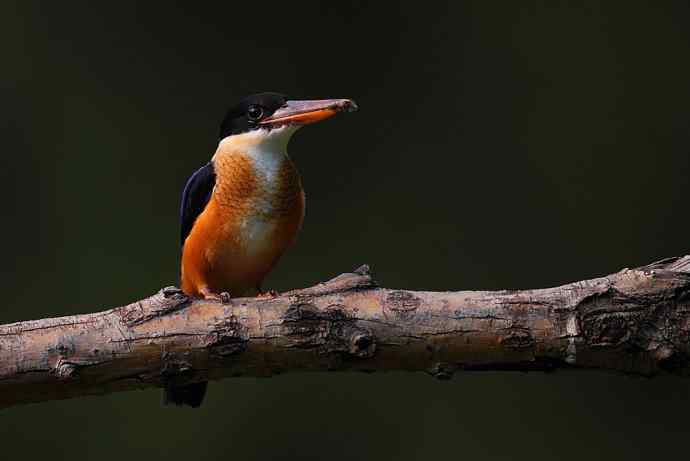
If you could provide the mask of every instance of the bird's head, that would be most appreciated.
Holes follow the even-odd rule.
[[[267,133],[278,129],[290,134],[300,127],[312,123],[328,118],[339,112],[351,112],[357,110],[357,106],[354,101],[347,99],[305,100],[290,100],[282,94],[266,92],[252,95],[247,97],[228,111],[220,126],[220,140],[232,136],[258,130],[263,130]]]

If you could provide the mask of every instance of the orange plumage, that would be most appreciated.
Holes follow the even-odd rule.
[[[231,296],[250,296],[260,293],[260,284],[287,248],[294,242],[304,216],[304,195],[299,176],[295,167],[285,153],[280,151],[281,144],[273,145],[259,134],[249,133],[245,135],[235,136],[220,144],[213,159],[216,176],[216,183],[208,204],[196,220],[192,229],[183,246],[182,261],[182,289],[187,294],[200,297],[211,297],[227,291]],[[260,156],[272,156],[267,166]],[[269,142],[268,146],[262,148],[261,144]]]

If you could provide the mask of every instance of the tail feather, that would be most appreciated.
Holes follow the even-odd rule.
[[[202,403],[207,390],[208,382],[200,382],[179,386],[168,385],[164,388],[163,401],[163,405],[189,406],[193,408],[198,408]]]

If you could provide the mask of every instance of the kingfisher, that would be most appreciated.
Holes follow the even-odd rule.
[[[231,297],[250,296],[271,296],[261,290],[261,283],[288,247],[294,243],[303,221],[305,210],[305,197],[299,173],[287,153],[287,145],[293,134],[302,126],[326,119],[340,112],[357,111],[357,105],[351,99],[290,100],[283,94],[268,92],[250,95],[228,110],[220,125],[218,146],[210,161],[189,177],[182,195],[180,214],[182,255],[181,260],[181,288],[187,296],[225,302]],[[180,386],[166,386],[163,403],[196,407],[201,405],[207,386],[206,381]]]

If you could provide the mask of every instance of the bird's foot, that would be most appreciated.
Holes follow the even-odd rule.
[[[203,298],[206,300],[216,301],[225,304],[229,304],[231,299],[230,293],[226,291],[222,292],[219,294],[211,292],[210,290],[204,289],[202,292]]]
[[[275,290],[269,290],[265,292],[260,292],[256,297],[260,299],[271,299],[275,298],[279,296],[279,293]]]

